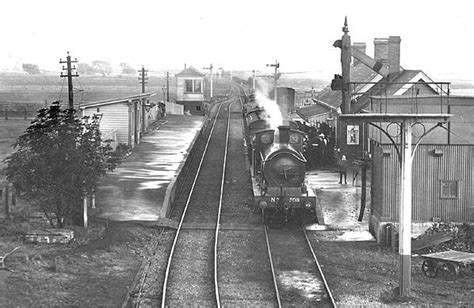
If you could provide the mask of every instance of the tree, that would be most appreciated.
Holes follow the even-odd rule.
[[[22,66],[23,70],[27,73],[31,75],[36,75],[41,74],[40,70],[38,65],[34,64],[27,63],[23,63]]]
[[[95,72],[102,74],[102,76],[106,76],[110,75],[113,71],[111,64],[109,62],[98,60],[96,60],[92,62],[92,67],[94,68]]]
[[[136,72],[136,70],[127,63],[126,62],[122,62],[121,64],[120,62],[120,66],[122,70],[122,74],[127,74],[127,75],[131,74],[135,74]]]
[[[119,162],[112,152],[109,142],[101,140],[97,118],[88,118],[78,119],[75,115],[73,109],[61,109],[59,102],[55,102],[50,107],[39,110],[36,118],[28,128],[25,133],[18,138],[15,152],[6,159],[7,166],[5,170],[7,178],[22,196],[39,206],[45,214],[52,226],[62,228],[68,223],[81,224],[82,220],[82,211],[81,200],[87,194],[93,193],[96,189],[100,178],[105,175],[107,170],[113,170]]]
[[[86,63],[78,63],[77,66],[77,72],[81,75],[91,75],[95,74],[95,72],[94,68],[90,65]]]

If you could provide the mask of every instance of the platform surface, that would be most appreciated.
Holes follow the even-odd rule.
[[[147,133],[133,150],[132,154],[117,167],[113,172],[109,172],[106,178],[101,179],[96,196],[96,214],[93,209],[91,212],[101,218],[117,221],[153,221],[159,218],[167,186],[175,175],[181,163],[186,159],[191,142],[200,129],[204,117],[196,116],[190,116],[168,115],[157,128]]]

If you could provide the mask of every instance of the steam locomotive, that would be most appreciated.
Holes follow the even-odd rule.
[[[246,140],[251,169],[251,173],[254,197],[254,206],[262,210],[263,218],[268,222],[287,222],[291,219],[298,218],[308,221],[318,221],[317,211],[318,207],[316,195],[305,183],[306,161],[303,152],[305,134],[297,128],[296,123],[290,122],[275,129],[271,127],[271,116],[267,111],[256,104],[254,97],[250,95],[243,107],[245,118],[245,128]]]

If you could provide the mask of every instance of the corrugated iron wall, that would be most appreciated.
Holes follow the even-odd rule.
[[[414,220],[430,221],[434,217],[440,218],[444,221],[474,221],[473,201],[473,146],[455,145],[448,146],[432,145],[425,145],[419,147],[415,156],[413,171],[413,178],[417,193],[413,195],[414,204],[416,204],[413,215]],[[458,181],[458,198],[441,198],[441,181]],[[437,149],[438,153],[433,152]]]
[[[474,146],[470,145],[420,145],[416,151],[413,163],[413,221],[419,222],[424,221],[430,221],[434,218],[438,218],[443,221],[470,222],[474,221]],[[382,145],[383,158],[379,166],[374,164],[373,168],[382,171],[382,182],[375,182],[371,185],[382,185],[381,208],[381,216],[393,221],[398,221],[399,194],[400,184],[400,168],[395,148],[391,145]],[[441,180],[458,182],[458,198],[441,198]],[[437,149],[437,154],[433,151]]]

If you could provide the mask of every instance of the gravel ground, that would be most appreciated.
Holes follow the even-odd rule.
[[[222,304],[226,306],[261,307],[275,307],[275,296],[270,267],[260,215],[250,208],[252,189],[248,170],[241,167],[246,165],[246,156],[243,146],[243,124],[241,111],[236,109],[234,104],[231,123],[232,129],[229,136],[228,166],[227,164],[221,226],[237,225],[248,226],[249,230],[221,230],[219,234],[219,287]]]
[[[284,307],[331,307],[322,279],[315,264],[302,231],[297,228],[284,228],[276,230],[269,230],[270,247],[271,247],[276,274],[278,278],[281,300]]]
[[[160,235],[161,229],[152,224],[128,223],[112,223],[100,220],[92,220],[88,231],[77,227],[75,241],[66,245],[35,245],[22,243],[22,236],[26,231],[39,227],[18,215],[13,221],[0,220],[0,252],[4,253],[16,247],[21,247],[4,262],[15,272],[0,270],[0,307],[29,307],[38,306],[115,307],[120,306],[130,290],[132,302],[140,295],[141,307],[154,306],[161,298],[161,288],[165,262],[174,231],[169,229]],[[331,181],[319,182],[315,179],[333,170],[316,170],[311,172],[315,186],[327,215],[327,221],[332,231],[311,231],[310,236],[327,279],[339,306],[448,306],[471,307],[474,294],[473,272],[463,271],[457,281],[447,281],[441,277],[433,279],[424,277],[420,270],[421,260],[418,256],[412,259],[412,297],[401,299],[396,294],[399,276],[399,255],[369,239],[359,240],[354,236],[366,229],[367,213],[362,223],[354,222],[358,212],[357,193],[351,185],[339,186]],[[219,276],[223,285],[222,300],[230,306],[256,306],[271,307],[271,288],[268,269],[264,247],[255,235],[259,231],[223,231],[219,244],[221,251],[219,257],[222,264]],[[242,146],[241,133],[232,131],[230,159],[235,160],[240,167],[229,171],[226,179],[229,189],[225,191],[226,204],[232,205],[223,212],[223,223],[229,223],[235,221],[242,225],[257,226],[260,222],[260,216],[248,207],[249,180],[241,160],[245,150],[236,145]],[[289,277],[299,276],[302,282],[309,280],[305,273],[298,273],[290,269],[279,273],[284,284],[291,285],[295,281]],[[144,284],[137,284],[137,289],[129,289],[135,278]],[[208,306],[205,302],[194,301],[195,305]],[[233,125],[240,119],[236,112]],[[141,267],[144,271],[139,276],[135,275]],[[346,227],[341,227],[340,221],[346,221]],[[138,292],[143,285],[143,293]]]

